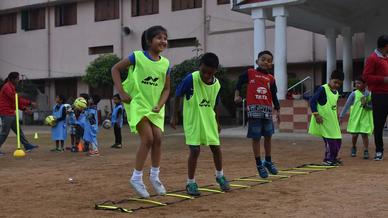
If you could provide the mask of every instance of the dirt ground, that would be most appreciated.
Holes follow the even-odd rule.
[[[16,159],[12,157],[15,141],[14,137],[8,139],[1,149],[8,154],[0,159],[0,217],[388,217],[388,161],[377,162],[370,160],[364,160],[360,157],[349,158],[350,140],[344,140],[341,155],[345,165],[336,169],[296,177],[225,194],[218,194],[163,207],[137,211],[131,214],[109,211],[94,210],[94,202],[106,200],[118,200],[134,195],[127,182],[133,167],[136,148],[139,142],[137,137],[124,132],[124,149],[114,150],[109,148],[113,140],[113,131],[103,130],[98,138],[102,146],[100,157],[88,157],[83,153],[52,153],[48,150],[51,148],[49,134],[41,134],[38,140],[31,140],[40,145],[40,149],[29,154],[24,159]],[[308,163],[320,163],[323,155],[323,146],[321,140],[310,137],[300,137],[296,136],[273,140],[273,158],[279,168],[286,168]],[[182,136],[171,135],[171,131],[167,130],[163,143],[163,156],[161,172],[161,178],[168,190],[175,190],[184,188],[186,180],[186,160],[188,153]],[[222,137],[225,176],[230,179],[245,176],[255,175],[256,171],[249,140],[244,138],[236,138]],[[210,150],[204,147],[201,154],[196,177],[199,185],[214,184],[214,170]],[[145,179],[150,191],[152,190],[148,181],[148,173],[146,173]],[[149,171],[149,161],[145,170]],[[374,155],[372,147],[369,154]],[[68,178],[73,178],[73,182],[69,182]],[[362,150],[359,146],[359,155]]]

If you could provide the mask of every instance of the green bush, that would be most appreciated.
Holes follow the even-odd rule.
[[[231,115],[234,116],[235,114],[234,91],[235,82],[227,78],[227,73],[225,69],[220,64],[220,66],[215,76],[219,79],[221,86],[220,97],[223,104]],[[188,74],[198,70],[199,68],[199,64],[201,56],[197,57],[194,57],[174,66],[171,71],[171,91],[172,97],[175,93],[176,88],[181,82]]]
[[[120,59],[117,55],[113,54],[105,54],[100,56],[94,60],[88,65],[86,70],[86,74],[83,78],[84,81],[89,85],[95,88],[107,86],[112,86],[113,82],[111,74],[111,69],[114,65],[120,61]],[[127,78],[126,77],[126,72],[125,71],[121,72],[121,79]]]

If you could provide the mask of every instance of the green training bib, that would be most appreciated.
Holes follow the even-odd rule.
[[[209,85],[202,81],[199,71],[195,71],[197,72],[192,73],[193,81],[193,86],[194,90],[193,95],[188,101],[185,97],[183,108],[183,121],[186,143],[188,145],[220,145],[217,121],[216,120],[216,114],[214,110],[217,98],[218,93],[220,89],[220,84],[218,80],[213,84]]]
[[[309,134],[321,137],[333,139],[341,139],[342,137],[339,123],[338,119],[337,108],[337,103],[339,96],[338,92],[334,95],[327,83],[323,87],[325,91],[327,97],[327,101],[325,105],[317,105],[319,115],[323,118],[323,124],[318,124],[315,119],[314,115],[312,115],[309,128]]]
[[[136,62],[135,66],[130,66],[127,79],[122,84],[125,91],[132,97],[132,101],[128,104],[124,103],[125,110],[127,114],[128,122],[132,132],[137,133],[136,125],[146,116],[152,123],[163,131],[164,131],[164,126],[165,106],[162,107],[159,113],[152,112],[152,110],[158,103],[166,81],[166,75],[169,65],[168,59],[161,57],[159,61],[153,61],[146,57],[143,51],[135,51],[134,53]]]
[[[371,135],[373,131],[374,127],[373,122],[373,114],[372,110],[366,109],[361,106],[361,98],[363,97],[363,93],[361,91],[357,90],[356,89],[355,94],[354,102],[350,109],[350,115],[348,123],[347,131],[350,133],[363,133]],[[370,95],[366,97],[366,101],[369,102],[371,101],[371,95]]]

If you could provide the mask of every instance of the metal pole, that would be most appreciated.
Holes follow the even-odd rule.
[[[245,116],[245,103],[246,99],[243,99],[242,102],[242,111],[243,115],[242,113],[243,121],[243,127],[244,129],[246,124],[245,119],[246,119]]]

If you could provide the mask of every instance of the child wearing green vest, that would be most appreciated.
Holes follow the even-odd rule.
[[[363,142],[364,148],[364,152],[363,159],[369,159],[369,154],[368,150],[369,142],[368,135],[371,135],[373,132],[373,117],[371,99],[371,93],[366,89],[366,85],[364,80],[360,77],[355,79],[355,86],[356,90],[352,92],[349,96],[345,105],[340,114],[340,121],[342,122],[343,119],[348,110],[350,109],[350,115],[348,123],[347,131],[352,134],[352,140],[351,157],[355,157],[357,152],[357,148],[356,147],[358,136],[361,135]]]
[[[169,60],[159,54],[167,47],[167,30],[161,26],[153,26],[143,32],[142,39],[142,45],[143,51],[136,51],[127,58],[123,59],[112,68],[112,76],[115,86],[119,93],[123,102],[130,128],[133,133],[138,133],[140,137],[140,144],[137,151],[136,157],[135,168],[129,182],[132,187],[139,196],[147,199],[150,195],[143,182],[143,168],[149,152],[151,151],[151,158],[152,166],[150,170],[150,181],[155,191],[158,195],[162,195],[166,194],[166,190],[159,178],[161,153],[161,140],[164,129],[164,121],[165,111],[164,106],[169,96],[170,88],[170,78],[169,71],[170,67]],[[121,84],[120,72],[128,69],[128,75],[126,80]]]
[[[311,118],[309,130],[308,129],[309,134],[323,138],[325,145],[326,150],[325,157],[323,161],[323,165],[338,165],[342,163],[337,157],[341,147],[341,141],[342,137],[338,118],[337,109],[337,103],[339,96],[338,90],[342,86],[344,78],[344,73],[336,70],[332,72],[329,83],[319,87],[310,101],[310,105],[312,112],[313,116]]]
[[[214,75],[216,73],[219,63],[218,57],[212,53],[205,53],[200,60],[199,71],[194,72],[186,76],[179,86],[177,87],[175,100],[174,111],[171,122],[171,126],[175,129],[178,118],[178,111],[180,107],[181,98],[184,98],[183,111],[183,121],[186,143],[189,147],[190,151],[188,162],[188,178],[186,186],[186,190],[189,195],[196,196],[200,195],[197,184],[194,177],[198,158],[200,154],[200,145],[209,146],[213,154],[213,158],[216,170],[216,181],[220,186],[221,190],[226,191],[230,191],[229,183],[226,179],[223,173],[222,162],[222,155],[219,137],[220,126],[218,120],[218,114],[215,108],[219,100],[219,96],[220,84],[218,80]]]

